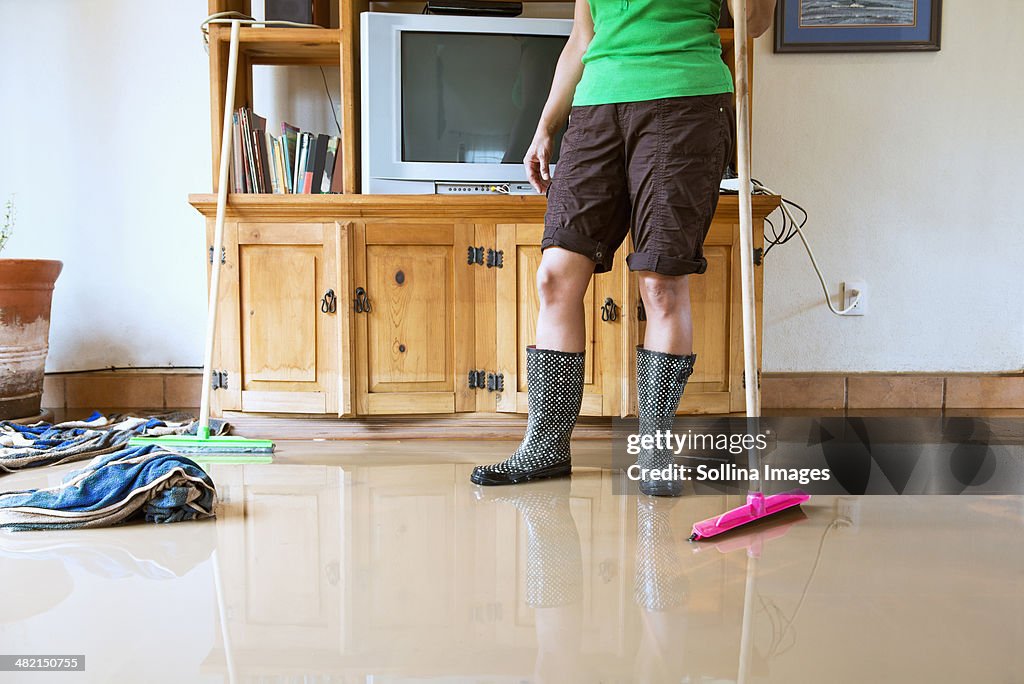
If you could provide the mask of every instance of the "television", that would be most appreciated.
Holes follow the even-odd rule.
[[[530,145],[550,89],[557,61],[571,31],[573,21],[560,19],[453,16],[366,12],[361,14],[361,189],[363,193],[415,194],[472,193],[537,194],[527,182],[523,159]],[[553,171],[564,128],[553,138]]]

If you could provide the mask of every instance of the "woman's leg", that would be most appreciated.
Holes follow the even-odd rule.
[[[692,324],[688,276],[668,276],[648,271],[638,271],[641,295],[648,315],[644,343],[637,351],[637,378],[639,429],[642,434],[654,434],[659,431],[672,430],[679,402],[694,365]],[[677,496],[682,493],[682,482],[678,480],[656,480],[641,473],[640,491],[648,495],[663,496]],[[637,463],[643,470],[663,470],[673,462],[670,450],[653,448],[643,451],[638,456]]]
[[[559,247],[550,247],[544,250],[537,276],[537,282],[540,304],[536,330],[535,343],[537,348],[567,352],[583,352],[585,348],[584,296],[594,272],[595,264],[590,258]]]
[[[637,271],[641,296],[644,303],[647,318],[644,349],[677,355],[688,355],[692,353],[693,335],[690,299],[689,281],[687,276],[667,276],[649,271]]]
[[[559,247],[550,247],[544,250],[537,278],[541,305],[535,346],[527,348],[526,375],[528,391],[528,418],[526,435],[512,456],[500,463],[475,467],[471,477],[472,482],[482,485],[514,484],[531,480],[568,476],[571,472],[571,434],[579,414],[583,395],[585,360],[585,333],[583,299],[595,267],[595,261]]]

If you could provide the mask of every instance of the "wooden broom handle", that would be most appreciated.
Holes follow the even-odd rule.
[[[221,259],[228,187],[232,140],[232,115],[235,96],[239,43],[239,20],[231,21],[230,44],[222,132],[217,203],[209,294],[200,413],[197,434],[200,438],[208,438],[210,430],[210,403],[212,388],[212,369],[218,314]]]
[[[750,138],[750,94],[749,89],[747,0],[729,0],[734,23],[735,88],[737,127],[737,149],[739,185],[738,201],[739,207],[739,244],[740,254],[745,394],[746,416],[759,417],[761,411],[757,359],[756,296],[754,278],[753,247],[753,220],[751,195]]]

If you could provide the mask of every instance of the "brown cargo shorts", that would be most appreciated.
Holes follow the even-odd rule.
[[[548,193],[542,249],[556,245],[594,260],[596,274],[611,270],[614,253],[631,229],[633,252],[626,258],[629,269],[675,276],[706,271],[703,244],[718,204],[720,180],[732,157],[735,140],[734,106],[731,93],[673,97],[645,101],[572,107]]]

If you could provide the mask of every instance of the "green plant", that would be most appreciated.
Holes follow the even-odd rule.
[[[13,197],[7,199],[4,204],[3,215],[3,222],[0,228],[0,252],[2,252],[5,246],[7,241],[12,235],[16,217],[15,206]]]

